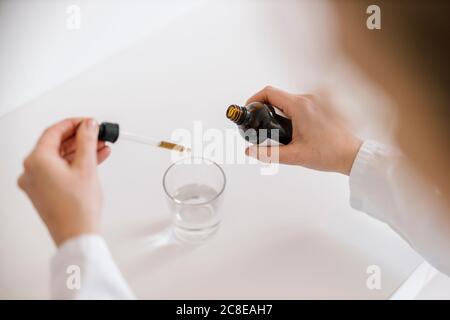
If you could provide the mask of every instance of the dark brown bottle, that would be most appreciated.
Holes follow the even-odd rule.
[[[291,120],[281,115],[279,110],[270,105],[259,102],[253,102],[244,107],[236,105],[230,105],[227,110],[226,114],[227,118],[237,124],[240,130],[241,135],[250,143],[257,144],[264,142],[267,138],[276,140],[282,144],[287,144],[291,142],[292,138],[292,124]],[[278,139],[274,135],[273,129],[278,129]]]

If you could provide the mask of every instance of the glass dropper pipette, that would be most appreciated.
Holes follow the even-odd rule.
[[[115,123],[103,122],[99,126],[99,134],[98,139],[102,141],[106,141],[114,143],[120,138],[122,141],[122,139],[135,142],[152,146],[157,147],[163,148],[180,152],[190,152],[190,149],[181,145],[173,143],[168,141],[160,140],[148,137],[141,136],[120,130],[119,124]]]

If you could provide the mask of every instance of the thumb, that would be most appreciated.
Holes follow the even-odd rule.
[[[280,154],[284,154],[283,153],[281,149],[285,146],[264,146],[255,145],[248,147],[245,151],[246,155],[257,159],[260,161],[267,163],[275,163],[284,162],[280,158]]]
[[[98,125],[96,121],[92,119],[85,119],[81,124],[78,129],[76,135],[76,152],[75,154],[74,165],[79,167],[86,168],[91,168],[96,166],[97,162],[97,153],[98,131]]]

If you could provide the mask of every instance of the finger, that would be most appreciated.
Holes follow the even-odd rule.
[[[63,157],[69,154],[76,152],[76,141],[75,137],[72,137],[66,140],[61,144],[60,153]],[[98,141],[97,146],[97,150],[98,150],[104,147],[107,144],[103,141]]]
[[[266,86],[265,88],[255,94],[247,100],[246,104],[257,101],[271,104],[271,105],[275,106],[282,111],[290,118],[292,118],[293,104],[293,99],[295,96],[289,93],[274,87],[270,86]]]
[[[111,149],[109,146],[105,146],[98,151],[97,152],[97,164],[100,164],[108,158],[111,153]]]
[[[71,154],[64,155],[63,158],[70,164],[72,164],[74,159],[75,159],[75,153],[69,153]]]
[[[17,182],[20,189],[25,190],[26,186],[26,181],[25,174],[20,174],[22,175],[18,178]]]
[[[74,165],[84,169],[91,169],[95,167],[97,163],[97,154],[98,132],[99,128],[97,122],[92,119],[85,119],[81,124],[78,129],[76,135],[76,149],[74,161],[73,160]]]
[[[97,164],[100,164],[108,158],[111,152],[111,148],[108,146],[103,146],[103,147],[97,150]],[[63,157],[69,164],[72,164],[75,158],[75,152],[68,154]]]
[[[282,145],[269,147],[265,146],[254,145],[249,147],[244,151],[246,155],[257,159],[260,161],[267,163],[283,163],[290,164],[289,157],[289,150],[290,150],[289,146]]]
[[[65,160],[72,160],[69,162],[72,162],[75,158],[76,150],[68,153],[65,153],[61,155]],[[106,146],[104,142],[99,142],[97,145],[97,153],[106,147],[108,147],[108,148],[110,147]]]
[[[47,151],[58,152],[62,142],[76,133],[78,127],[82,120],[82,118],[70,118],[59,122],[48,128],[43,133],[38,141],[36,149],[46,149]]]

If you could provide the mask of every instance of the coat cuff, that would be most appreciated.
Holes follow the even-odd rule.
[[[51,297],[55,299],[133,299],[134,295],[130,290],[113,260],[109,250],[104,240],[101,236],[93,234],[85,234],[69,239],[62,244],[53,258],[51,262]]]
[[[350,197],[350,203],[351,207],[362,212],[366,206],[365,199],[367,199],[367,193],[368,179],[370,179],[373,173],[379,170],[374,164],[376,156],[382,150],[387,148],[383,145],[371,140],[365,140],[362,144],[356,156],[349,175]]]

